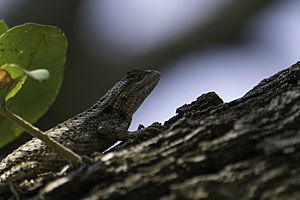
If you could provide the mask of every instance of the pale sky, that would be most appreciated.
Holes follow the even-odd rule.
[[[264,10],[253,19],[249,23],[244,31],[244,44],[233,46],[221,46],[192,53],[171,64],[168,71],[162,71],[162,79],[158,86],[134,116],[133,124],[130,129],[136,129],[139,124],[148,125],[155,121],[163,122],[175,114],[176,108],[192,101],[205,92],[215,91],[227,102],[242,96],[260,81],[300,60],[300,11],[300,1],[294,0],[280,1]],[[78,30],[80,39],[87,47],[87,52],[90,47],[106,51],[112,59],[116,56],[125,58],[137,56],[166,41],[170,41],[174,38],[190,30],[197,24],[203,23],[224,6],[228,5],[232,0],[147,0],[143,1],[137,0],[88,0],[84,1],[78,14]],[[0,12],[3,16],[27,1],[26,0],[0,0]]]

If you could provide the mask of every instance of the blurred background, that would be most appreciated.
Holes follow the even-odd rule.
[[[163,122],[175,114],[176,108],[195,99],[203,93],[214,90],[226,103],[242,96],[260,81],[300,60],[300,1],[294,0],[253,0],[249,1],[237,0],[124,0],[63,0],[0,0],[0,18],[4,19],[10,27],[27,22],[33,22],[58,26],[65,32],[69,40],[69,46],[64,81],[59,96],[50,109],[37,124],[42,130],[46,130],[60,122],[84,110],[90,106],[119,80],[131,69],[156,69],[162,73],[162,79],[158,86],[134,116],[130,129],[135,130],[139,124],[148,125],[156,121]],[[22,143],[30,137],[24,134],[14,145]],[[8,151],[8,147],[1,150],[2,154]]]

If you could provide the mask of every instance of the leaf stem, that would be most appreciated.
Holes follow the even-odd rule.
[[[54,151],[62,156],[72,164],[75,164],[82,163],[82,160],[80,156],[68,148],[62,145],[56,141],[51,138],[42,131],[32,125],[28,122],[23,119],[22,118],[11,111],[6,107],[4,105],[0,105],[0,114],[1,114],[6,118],[19,126],[34,137],[36,137],[41,140],[47,145],[53,149]]]

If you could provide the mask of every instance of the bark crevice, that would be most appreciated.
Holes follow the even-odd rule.
[[[137,132],[139,137],[120,145],[104,155],[97,155],[92,162],[72,171],[68,175],[56,179],[30,194],[24,194],[24,198],[57,199],[71,198],[76,199],[84,198],[89,199],[222,199],[300,199],[300,100],[300,62],[290,67],[261,82],[243,97],[225,104],[218,95],[213,92],[201,95],[198,99],[177,109],[177,115],[166,121],[163,125],[156,123]]]

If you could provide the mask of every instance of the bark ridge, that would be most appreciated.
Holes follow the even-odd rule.
[[[213,91],[202,95],[195,101],[177,109],[177,115],[167,121],[163,125],[156,123],[136,133],[141,136],[111,150],[104,155],[96,155],[92,163],[80,167],[69,174],[48,183],[40,189],[26,194],[24,198],[47,199],[158,199],[164,200],[179,199],[273,199],[300,199],[300,88],[300,61],[289,68],[280,72],[269,78],[262,81],[242,98],[225,104]]]

